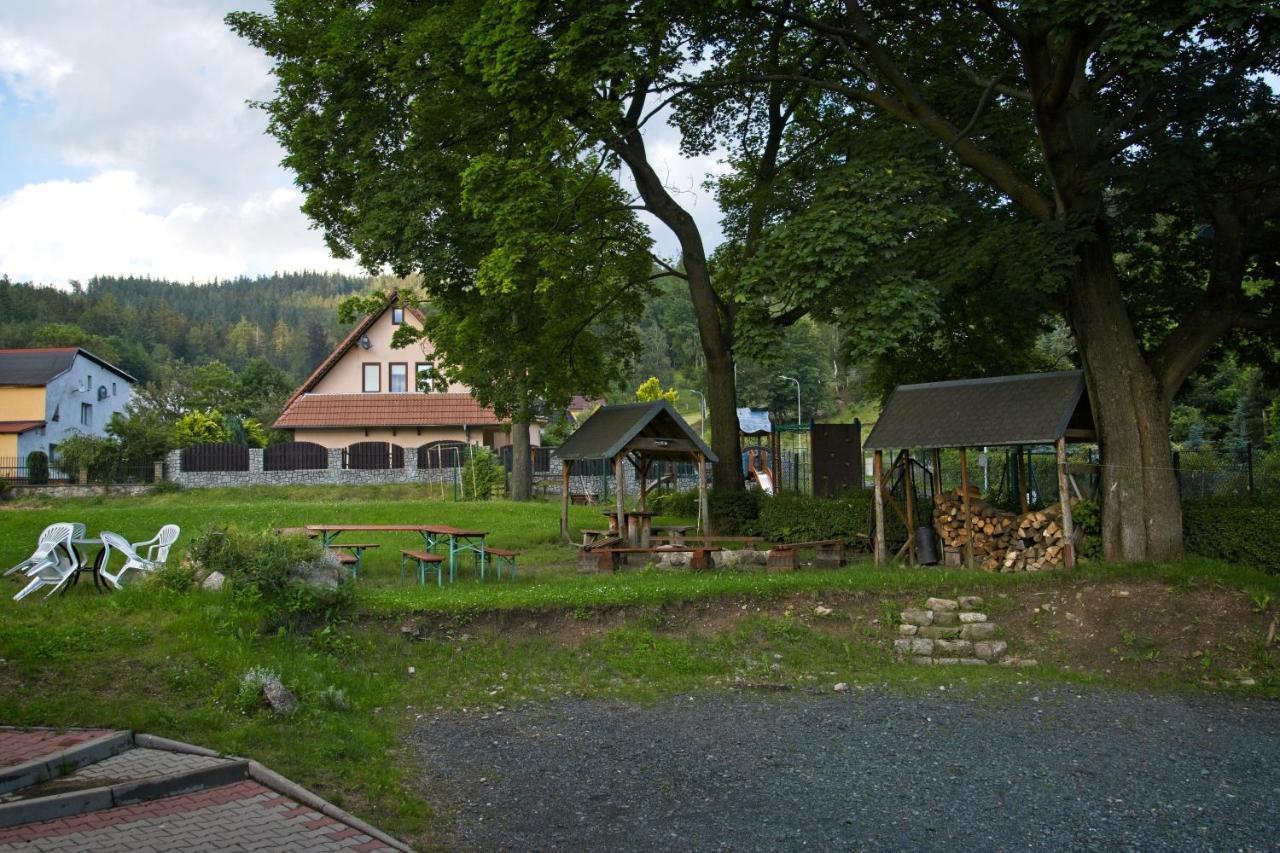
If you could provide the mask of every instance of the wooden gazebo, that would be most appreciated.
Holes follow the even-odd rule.
[[[700,525],[705,525],[708,516],[706,462],[717,462],[717,457],[678,413],[665,401],[604,406],[591,415],[553,454],[562,462],[561,534],[567,541],[569,534],[570,484],[574,462],[591,460],[609,460],[615,475],[616,511],[619,531],[626,531],[625,488],[625,462],[630,461],[636,469],[640,481],[639,510],[645,510],[649,469],[654,460],[690,461],[694,464],[698,475]]]
[[[1052,445],[1056,448],[1057,477],[1061,502],[1066,568],[1073,568],[1075,561],[1068,480],[1067,441],[1096,442],[1096,431],[1082,371],[1056,372],[906,385],[895,388],[864,446],[874,451],[875,563],[885,563],[885,505],[888,501],[906,526],[908,540],[903,549],[911,553],[916,523],[911,453],[912,449],[931,450],[934,476],[941,470],[940,448],[953,448],[959,450],[967,565],[974,566],[967,458],[968,447]],[[905,507],[899,506],[885,490],[894,477],[894,469],[902,469],[906,487]],[[1017,474],[1021,510],[1027,512],[1027,475],[1021,452],[1017,456]],[[901,451],[889,472],[885,472],[883,454],[887,448]]]

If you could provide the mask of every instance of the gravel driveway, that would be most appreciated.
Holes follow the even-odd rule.
[[[923,698],[871,690],[822,695],[704,694],[643,706],[611,702],[565,700],[487,718],[448,716],[425,722],[412,735],[422,761],[425,796],[457,818],[449,846],[485,850],[907,850],[962,845],[953,849],[1280,850],[1280,704],[1048,687],[1030,692],[959,698],[941,691]]]

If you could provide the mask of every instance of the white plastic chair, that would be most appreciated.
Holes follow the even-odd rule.
[[[68,525],[55,525],[64,529],[62,538],[54,541],[45,558],[40,562],[28,568],[25,573],[32,580],[12,598],[18,602],[43,586],[53,587],[46,597],[59,591],[74,576],[81,566],[74,550],[71,546],[72,526]]]
[[[121,588],[121,579],[127,571],[132,570],[143,572],[153,571],[163,565],[167,559],[170,548],[179,536],[180,528],[176,525],[164,525],[153,539],[137,543],[129,543],[123,536],[106,530],[100,534],[104,547],[104,552],[98,575],[117,589]],[[123,565],[114,574],[110,570],[110,555],[113,550],[121,553],[125,559]],[[146,547],[146,557],[142,556],[139,551]]]
[[[55,523],[45,528],[39,536],[36,550],[27,558],[4,572],[3,577],[19,572],[26,572],[49,561],[54,550],[57,546],[76,536],[77,526],[83,532],[85,526],[71,523]]]

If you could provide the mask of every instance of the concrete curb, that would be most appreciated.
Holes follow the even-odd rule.
[[[0,794],[10,793],[15,790],[50,780],[86,765],[108,758],[132,748],[133,744],[132,732],[116,731],[92,740],[86,741],[55,753],[18,765],[0,769]]]
[[[249,778],[249,761],[239,760],[222,765],[139,781],[74,791],[0,804],[0,828],[61,818],[219,787]]]
[[[224,758],[236,758],[231,756],[203,747],[173,740],[166,738],[143,733],[135,733],[134,742],[137,747],[162,750],[184,754],[191,754],[205,757]]]
[[[315,794],[255,761],[250,760],[248,770],[249,777],[267,787],[340,822],[344,823],[377,840],[403,853],[412,853],[412,848],[382,831],[332,804]]]

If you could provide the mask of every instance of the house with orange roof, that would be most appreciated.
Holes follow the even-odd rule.
[[[312,442],[331,449],[368,441],[383,441],[409,448],[436,445],[443,447],[474,443],[498,450],[510,443],[509,424],[474,399],[468,386],[434,381],[433,348],[427,339],[400,350],[390,345],[396,329],[406,322],[421,330],[423,315],[393,296],[381,311],[363,318],[290,397],[274,427],[291,432],[295,441]],[[540,445],[539,426],[531,425],[531,442]]]
[[[21,466],[29,452],[42,451],[54,457],[59,443],[72,434],[103,435],[112,415],[123,412],[131,399],[135,378],[115,365],[79,347],[0,349],[0,460],[2,465]]]

